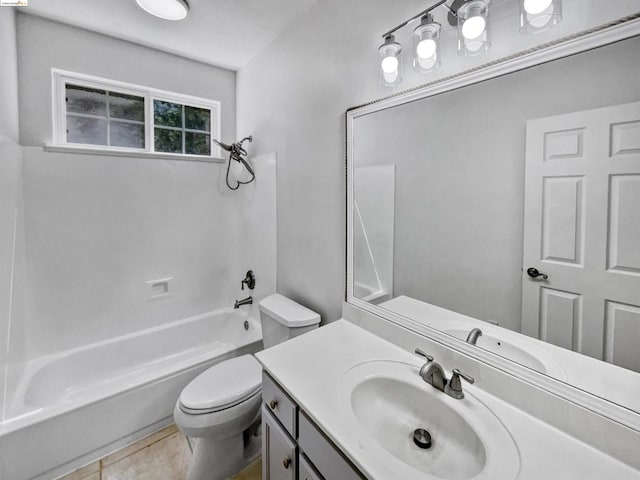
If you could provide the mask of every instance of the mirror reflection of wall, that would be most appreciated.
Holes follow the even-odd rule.
[[[355,185],[356,198],[354,202],[354,216],[355,220],[354,231],[354,290],[357,297],[376,304],[393,298],[393,267],[395,199],[395,165],[382,165],[378,166],[356,168]]]
[[[604,108],[640,101],[637,80],[640,76],[640,38],[634,38],[416,101],[357,117],[354,121],[355,196],[358,200],[358,169],[388,164],[392,158],[396,166],[396,190],[393,297],[407,296],[553,343],[640,372],[640,227],[640,119],[630,115],[612,118],[595,137],[578,123],[588,121],[595,125]],[[565,173],[538,171],[536,178],[525,181],[528,121],[544,118],[548,125],[565,121],[541,133],[540,149],[557,149],[557,160],[570,160]],[[581,280],[567,287],[558,266],[584,270]],[[546,209],[536,221],[538,230],[525,229],[525,209]],[[592,192],[590,172],[599,168],[604,179],[599,192]],[[524,234],[535,236],[537,259],[524,252],[529,241]],[[548,280],[526,276],[527,266],[551,274]],[[526,182],[539,189],[530,201],[534,207],[526,206]],[[604,284],[606,276],[624,278],[626,286]],[[607,141],[625,151],[624,157],[614,157]],[[569,124],[566,117],[547,119],[576,112],[578,124]],[[618,271],[611,264],[612,251],[620,258]],[[588,160],[596,146],[602,153]],[[536,304],[535,314],[527,313],[532,302]],[[542,160],[550,164],[555,160],[543,154]],[[599,300],[591,301],[592,292],[598,292]],[[579,171],[588,161],[594,165]],[[526,291],[533,284],[533,293]]]

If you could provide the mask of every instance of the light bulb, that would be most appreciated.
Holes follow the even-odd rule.
[[[437,46],[436,42],[432,39],[426,39],[421,41],[420,41],[416,47],[416,53],[420,59],[427,59],[432,57],[436,52]]]
[[[477,38],[482,35],[485,30],[486,24],[484,17],[480,16],[473,16],[464,21],[462,28],[462,35],[467,39],[473,39]]]
[[[397,74],[399,63],[398,59],[394,56],[387,56],[383,58],[381,63],[381,67],[384,74],[389,74],[389,75],[393,74]]]
[[[425,69],[423,70],[428,71],[432,69],[437,68],[438,59],[434,56],[427,58],[419,58],[418,57],[417,62],[420,68]]]
[[[527,13],[534,15],[539,14],[543,12],[551,5],[553,0],[524,0],[524,8]]]
[[[398,70],[395,70],[391,72],[384,72],[383,70],[383,77],[386,83],[390,85],[395,84],[398,78]]]

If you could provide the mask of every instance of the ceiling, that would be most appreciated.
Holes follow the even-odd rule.
[[[210,64],[234,70],[238,70],[317,2],[317,0],[188,0],[190,12],[186,19],[176,22],[159,19],[148,14],[138,7],[135,0],[29,0],[28,7],[23,7],[20,11],[65,23],[148,46]]]

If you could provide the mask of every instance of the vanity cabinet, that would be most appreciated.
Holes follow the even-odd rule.
[[[263,457],[262,472],[262,480],[361,480],[366,478],[356,469],[351,464],[333,444],[269,375],[263,372],[262,436],[263,440],[262,453]]]

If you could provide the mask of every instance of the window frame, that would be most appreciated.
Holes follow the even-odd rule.
[[[52,69],[53,144],[47,146],[50,150],[80,151],[84,152],[122,155],[159,157],[200,161],[221,160],[221,148],[213,143],[213,139],[220,139],[221,119],[221,105],[219,101],[212,100],[104,78],[56,69]],[[66,88],[67,84],[121,94],[138,96],[144,98],[145,106],[145,118],[144,122],[145,142],[145,148],[73,143],[67,141],[67,125]],[[155,151],[155,131],[154,100],[179,104],[185,107],[191,107],[210,110],[210,129],[198,132],[210,134],[210,155],[202,155],[182,153],[162,152]],[[183,120],[182,136],[184,151],[186,133],[192,129],[185,129]],[[162,124],[157,127],[163,128]]]

